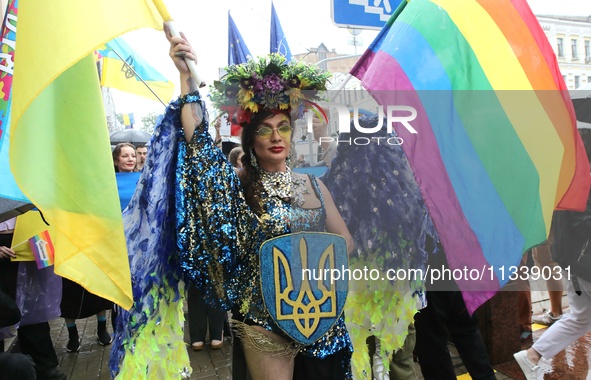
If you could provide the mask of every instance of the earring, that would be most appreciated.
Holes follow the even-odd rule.
[[[286,161],[286,166],[291,167],[291,155],[288,155],[286,158],[285,163]]]
[[[252,166],[256,169],[258,169],[258,164],[254,151],[255,150],[251,148],[250,153],[250,160],[251,166]]]

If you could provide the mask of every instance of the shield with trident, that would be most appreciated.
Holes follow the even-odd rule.
[[[261,284],[264,301],[269,313],[279,327],[295,341],[309,346],[330,330],[342,314],[348,290],[348,259],[345,239],[338,235],[327,233],[300,232],[285,235],[265,241],[260,248]]]

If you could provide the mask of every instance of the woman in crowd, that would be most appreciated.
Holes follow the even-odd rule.
[[[229,152],[228,158],[233,167],[238,169],[242,169],[242,158],[244,154],[242,147],[239,146],[234,148]]]
[[[121,208],[122,212],[129,202],[135,190],[135,186],[139,177],[139,174],[137,170],[137,157],[135,147],[130,143],[119,143],[113,150],[112,155],[115,169]]]
[[[114,147],[112,154],[114,166],[116,172],[133,172],[136,168],[137,160],[135,146],[130,143],[119,143]]]

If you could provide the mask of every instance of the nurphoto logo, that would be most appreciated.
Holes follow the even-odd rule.
[[[416,134],[419,132],[410,124],[417,118],[417,112],[415,108],[411,106],[401,105],[390,105],[386,106],[386,116],[383,107],[379,107],[377,123],[374,127],[362,127],[359,122],[359,107],[353,107],[352,116],[348,107],[342,104],[334,103],[318,103],[321,107],[327,110],[336,110],[338,117],[338,134],[351,133],[351,123],[357,131],[363,134],[371,135],[380,131],[384,126],[384,116],[385,116],[386,132],[391,137],[383,136],[363,136],[343,139],[332,137],[319,137],[319,143],[327,142],[332,143],[354,145],[367,145],[376,140],[378,144],[385,143],[389,145],[401,145],[404,140],[400,137],[393,135],[393,124],[399,123],[411,133]],[[308,113],[307,118],[307,133],[313,133],[313,117],[312,113]]]

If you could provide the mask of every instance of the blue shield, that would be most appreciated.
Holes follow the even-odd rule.
[[[260,251],[261,284],[263,297],[267,310],[278,326],[295,341],[309,346],[330,330],[342,313],[348,290],[348,259],[345,239],[338,235],[327,233],[318,233],[302,232],[282,236],[265,241],[262,245]]]

